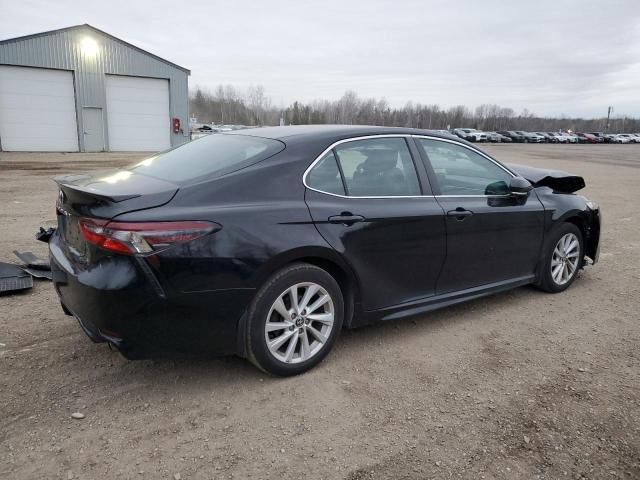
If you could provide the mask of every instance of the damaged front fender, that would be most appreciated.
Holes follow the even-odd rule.
[[[565,172],[557,170],[544,169],[515,164],[508,164],[507,166],[516,173],[529,181],[535,187],[548,187],[557,192],[566,193],[573,193],[585,187],[585,182],[583,177]]]

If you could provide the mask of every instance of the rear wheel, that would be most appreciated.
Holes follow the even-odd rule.
[[[251,306],[249,314],[248,347],[249,358],[256,366],[269,373],[280,376],[294,375],[307,371],[316,365],[329,353],[342,326],[344,313],[343,297],[339,286],[333,277],[324,270],[310,264],[298,263],[290,266],[274,274],[259,291]]]
[[[565,223],[558,228],[549,238],[545,246],[545,254],[540,264],[538,286],[543,290],[552,294],[566,290],[576,278],[578,271],[582,266],[584,251],[582,232],[575,224]]]

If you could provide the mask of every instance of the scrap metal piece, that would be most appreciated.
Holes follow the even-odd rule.
[[[0,262],[0,293],[3,293],[28,289],[33,288],[33,278],[16,265]]]
[[[34,253],[29,251],[25,252],[21,252],[14,250],[13,252],[27,267],[40,270],[50,270],[50,264],[49,259],[44,259],[37,257]]]
[[[43,242],[48,243],[52,235],[55,233],[56,229],[55,227],[52,227],[45,230],[43,227],[40,227],[38,232],[36,232],[35,237],[38,241],[42,241]]]

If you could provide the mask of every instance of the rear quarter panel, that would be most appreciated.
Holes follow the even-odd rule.
[[[170,203],[158,209],[149,209],[119,216],[120,221],[173,220],[206,220],[222,225],[222,230],[192,242],[176,246],[157,255],[160,264],[157,269],[163,283],[176,294],[182,293],[236,288],[256,289],[279,264],[297,255],[303,255],[306,248],[309,252],[330,249],[314,227],[304,199],[304,186],[301,180],[303,172],[313,157],[306,161],[305,151],[288,149],[277,156],[255,165],[217,179],[182,188]]]

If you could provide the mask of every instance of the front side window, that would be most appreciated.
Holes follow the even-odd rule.
[[[462,196],[467,195],[509,195],[509,183],[512,176],[500,166],[474,151],[457,144],[429,139],[418,139],[418,143],[424,150],[433,168],[442,195]]]
[[[334,150],[342,172],[347,195],[356,197],[369,196],[420,196],[421,192],[415,167],[405,139],[401,138],[375,138],[373,139],[355,140],[338,145]]]

